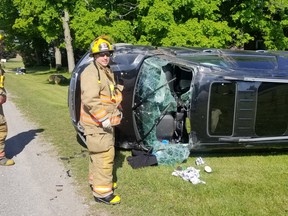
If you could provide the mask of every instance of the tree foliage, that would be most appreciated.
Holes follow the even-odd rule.
[[[125,1],[103,1],[88,0],[84,1],[79,1],[76,3],[73,15],[73,19],[71,22],[71,26],[75,33],[75,40],[77,48],[88,48],[90,43],[98,36],[103,34],[107,34],[111,36],[117,42],[124,42],[135,43],[137,42],[134,35],[134,31],[133,20],[136,16],[135,11],[136,4],[132,1],[127,2]]]
[[[41,44],[41,48],[47,53],[50,46],[64,47],[64,33],[62,23],[63,11],[68,11],[70,16],[69,22],[74,50],[87,50],[91,42],[98,36],[104,34],[110,35],[115,42],[139,44],[147,44],[155,46],[175,46],[229,48],[255,48],[255,41],[263,41],[265,48],[275,50],[284,50],[288,48],[288,0],[282,0],[130,0],[126,1],[122,0],[70,0],[28,0],[24,1],[18,0],[0,0],[0,29],[5,31],[8,39],[17,38],[22,48],[35,50],[39,49],[37,42],[42,41],[45,45]]]
[[[288,48],[287,38],[288,34],[288,13],[288,0],[252,0],[245,0],[238,4],[234,4],[231,8],[231,14],[234,26],[242,26],[243,31],[249,34],[254,36],[256,40],[263,40],[265,45],[267,49],[278,50],[284,50]]]

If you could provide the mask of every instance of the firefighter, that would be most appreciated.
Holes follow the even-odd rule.
[[[6,101],[6,91],[4,87],[4,79],[5,79],[4,75],[5,71],[2,68],[0,63],[0,165],[4,166],[8,166],[13,165],[15,164],[14,160],[10,159],[8,159],[5,155],[5,142],[7,135],[7,125],[3,110],[3,108],[2,103],[3,105]]]
[[[83,128],[90,157],[89,166],[89,182],[92,189],[95,201],[114,205],[120,203],[120,198],[118,195],[114,195],[114,188],[116,183],[113,183],[113,168],[115,152],[114,143],[115,142],[114,127],[119,124],[122,118],[122,114],[119,108],[122,100],[122,94],[123,86],[116,84],[113,73],[110,68],[109,64],[110,58],[113,54],[113,48],[107,37],[103,36],[100,36],[91,43],[90,50],[90,56],[93,57],[93,61],[87,66],[81,74],[80,80],[81,92],[81,102],[80,123]]]

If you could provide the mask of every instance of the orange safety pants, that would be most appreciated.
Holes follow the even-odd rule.
[[[0,127],[0,158],[5,156],[5,150],[4,152],[5,146],[5,142],[7,135],[8,131],[7,128],[7,124],[5,123],[3,124],[1,124]]]
[[[98,129],[97,132],[99,133],[90,134],[86,134],[86,141],[90,156],[89,167],[89,180],[93,187],[93,195],[100,198],[105,197],[113,193],[112,187],[113,185],[113,169],[115,153],[114,142],[115,144],[114,129],[110,131],[104,131],[100,134]]]

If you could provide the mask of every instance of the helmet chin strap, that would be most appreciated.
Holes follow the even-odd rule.
[[[95,66],[98,73],[98,83],[101,84],[100,73],[97,65],[95,61],[93,61],[94,65]]]

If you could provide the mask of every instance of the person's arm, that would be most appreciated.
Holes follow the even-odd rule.
[[[6,91],[4,87],[4,82],[5,78],[4,74],[5,72],[0,66],[0,105],[1,105],[5,103],[7,98]]]
[[[88,110],[91,115],[100,122],[102,122],[108,119],[108,114],[106,110],[103,106],[100,98],[101,84],[98,83],[98,77],[97,73],[96,73],[90,69],[85,71],[81,74],[81,99],[82,103]]]
[[[4,104],[6,102],[7,98],[6,92],[4,88],[0,88],[0,105]]]

